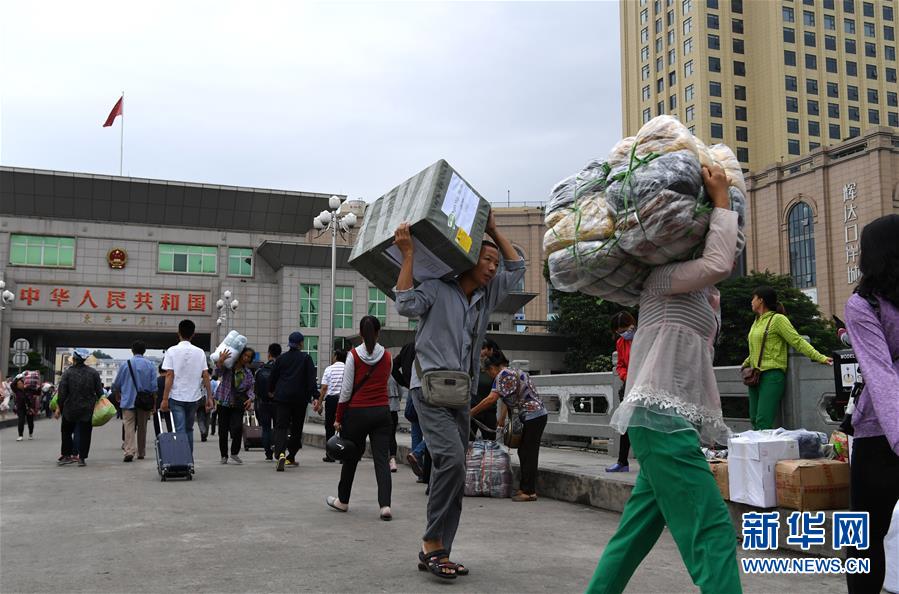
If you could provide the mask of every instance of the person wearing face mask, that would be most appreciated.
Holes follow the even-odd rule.
[[[625,386],[627,379],[627,373],[630,356],[631,344],[636,332],[636,319],[626,311],[620,311],[611,318],[611,327],[617,337],[616,344],[617,359],[616,372],[622,383],[619,393],[619,403],[625,399]],[[626,430],[621,436],[619,446],[617,462],[606,468],[606,472],[629,472],[628,456],[630,451],[630,441]]]

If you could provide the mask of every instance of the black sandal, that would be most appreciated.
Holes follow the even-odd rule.
[[[428,553],[419,551],[419,562],[418,567],[419,571],[428,571],[435,576],[444,579],[456,579],[457,565],[447,560],[442,562],[439,559],[448,559],[448,552],[443,549],[438,549]]]
[[[456,567],[456,576],[467,576],[470,572],[468,568],[461,563],[453,563]],[[428,571],[428,565],[422,561],[419,561],[418,568],[419,571]]]

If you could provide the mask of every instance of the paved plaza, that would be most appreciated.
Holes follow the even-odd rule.
[[[300,467],[277,474],[259,450],[244,453],[244,466],[219,465],[217,441],[196,444],[197,472],[194,481],[159,481],[151,448],[146,460],[122,464],[118,420],[96,430],[87,468],[55,466],[59,448],[58,421],[38,421],[34,441],[15,442],[15,428],[0,429],[0,592],[27,592],[583,592],[603,547],[617,526],[620,515],[589,507],[547,499],[528,505],[493,499],[467,499],[454,557],[471,567],[471,575],[446,584],[416,570],[416,556],[424,523],[425,493],[404,465],[394,477],[392,522],[379,521],[371,460],[360,463],[349,514],[334,513],[323,504],[325,495],[335,494],[340,465],[321,463],[322,450],[307,446],[300,452]],[[696,592],[667,531],[632,580],[628,592]],[[746,592],[806,591],[821,594],[845,591],[843,578],[832,576],[742,576]]]

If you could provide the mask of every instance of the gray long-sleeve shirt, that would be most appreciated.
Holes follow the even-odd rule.
[[[475,291],[469,301],[456,280],[446,281],[437,279],[425,281],[415,288],[404,291],[395,290],[397,310],[403,316],[420,318],[415,341],[416,355],[423,372],[435,370],[460,370],[475,376],[480,368],[480,345],[484,338],[491,313],[523,277],[526,269],[524,259],[514,261],[504,260],[503,268],[488,285]],[[419,388],[421,384],[417,372],[414,368],[409,388]],[[472,394],[476,393],[477,381],[472,383]]]

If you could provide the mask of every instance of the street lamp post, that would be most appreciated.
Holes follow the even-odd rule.
[[[330,230],[331,235],[331,280],[330,284],[331,294],[331,317],[329,325],[329,350],[334,351],[334,327],[336,304],[336,289],[337,235],[349,232],[357,223],[357,217],[353,212],[341,213],[340,208],[344,200],[337,196],[331,196],[329,200],[329,210],[325,210],[315,217],[313,223],[315,229],[320,231],[318,237]]]
[[[226,289],[219,300],[215,303],[219,313],[216,323],[219,330],[219,343],[222,339],[221,333],[223,325],[227,325],[228,332],[232,329],[232,322],[233,318],[236,313],[239,306],[239,302],[237,298],[233,296],[231,290]]]
[[[6,309],[7,306],[12,304],[15,299],[15,295],[6,288],[6,284],[4,280],[0,279],[0,312]],[[0,368],[0,379],[5,379],[5,375],[8,363],[7,352],[7,348],[8,342],[4,340],[2,344],[0,344],[0,352],[3,352],[2,368]],[[0,324],[0,340],[3,340],[3,335],[2,324]],[[2,321],[2,313],[0,313],[0,321]]]

